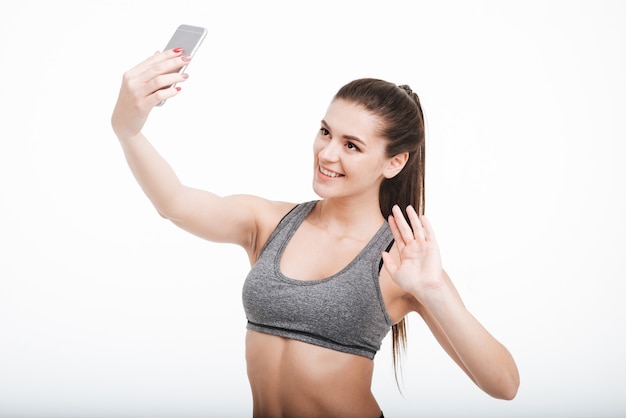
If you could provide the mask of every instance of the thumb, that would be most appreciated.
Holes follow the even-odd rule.
[[[391,256],[388,252],[384,251],[381,255],[382,256],[383,264],[385,268],[390,275],[391,276],[393,276],[398,269],[397,265]]]

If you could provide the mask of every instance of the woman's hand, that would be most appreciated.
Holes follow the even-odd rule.
[[[152,108],[165,100],[177,95],[180,90],[180,87],[171,87],[176,83],[184,82],[187,78],[187,74],[181,74],[177,72],[190,61],[190,57],[182,54],[182,49],[177,48],[163,52],[158,52],[123,74],[123,79],[118,98],[111,120],[113,129],[118,138],[130,138],[140,133]]]
[[[392,210],[393,215],[390,216],[388,221],[398,249],[400,260],[399,265],[388,252],[382,254],[385,267],[396,284],[406,291],[414,295],[418,300],[422,299],[424,292],[444,285],[442,265],[439,249],[431,226],[425,216],[419,216],[411,205],[407,209],[407,213],[410,223],[410,227],[399,207],[395,205]]]

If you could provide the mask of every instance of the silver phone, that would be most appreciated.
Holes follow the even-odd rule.
[[[177,28],[164,49],[164,51],[174,48],[183,48],[183,55],[193,56],[202,43],[207,34],[207,28],[183,24],[182,24]],[[181,72],[187,68],[188,64],[187,64],[178,71]],[[159,106],[163,105],[166,101],[162,101],[157,105]]]

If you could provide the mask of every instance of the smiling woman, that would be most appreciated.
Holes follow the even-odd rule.
[[[249,195],[220,196],[183,185],[169,165],[142,134],[143,126],[154,106],[179,94],[181,89],[167,86],[184,83],[188,76],[177,71],[191,59],[176,48],[153,55],[125,73],[119,96],[111,121],[133,174],[159,213],[183,229],[211,241],[239,244],[246,252],[252,265],[243,287],[243,303],[247,318],[246,359],[255,417],[380,417],[382,411],[371,390],[374,358],[385,336],[392,330],[395,357],[405,342],[404,316],[413,311],[420,314],[445,351],[478,386],[494,397],[508,399],[515,397],[519,383],[516,365],[508,350],[492,337],[466,308],[443,268],[433,230],[424,215],[424,120],[419,98],[410,88],[375,79],[358,79],[343,86],[330,103],[314,142],[314,166],[313,189],[321,199],[300,203],[279,202]]]

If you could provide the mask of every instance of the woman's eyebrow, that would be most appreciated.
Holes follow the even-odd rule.
[[[367,146],[366,142],[358,137],[351,135],[343,135],[342,138],[355,142],[357,142],[366,147],[368,147]],[[324,128],[329,129],[327,130],[332,131],[330,127],[326,121],[322,119],[321,122]]]

